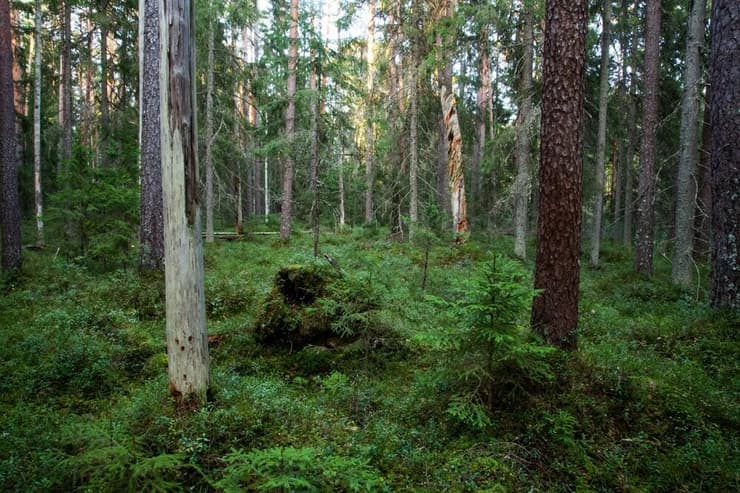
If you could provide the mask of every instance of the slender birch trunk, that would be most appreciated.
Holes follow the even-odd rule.
[[[41,248],[45,245],[44,232],[43,209],[42,180],[41,182],[41,91],[42,75],[41,71],[42,67],[42,31],[43,27],[42,8],[41,0],[36,0],[35,25],[34,81],[34,113],[33,117],[34,133],[33,141],[34,165],[34,189],[36,224],[36,247]]]

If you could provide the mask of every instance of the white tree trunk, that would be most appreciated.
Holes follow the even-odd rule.
[[[41,37],[43,25],[42,16],[42,7],[41,0],[36,0],[35,25],[35,57],[34,61],[35,71],[34,94],[34,138],[33,142],[34,150],[34,188],[36,223],[36,247],[43,247],[45,243],[44,234],[43,207],[43,201],[41,177],[41,92],[42,75],[41,73],[42,65],[42,37]]]
[[[210,243],[214,242],[214,201],[213,182],[214,172],[212,155],[213,125],[213,97],[214,75],[214,29],[213,22],[209,21],[207,39],[206,94],[206,106],[205,110],[206,114],[205,141],[205,163],[206,181],[205,185],[206,199],[206,242]]]
[[[169,382],[170,392],[181,405],[201,404],[205,402],[209,381],[209,361],[204,298],[204,273],[201,232],[201,212],[198,194],[197,135],[195,95],[195,82],[192,7],[190,0],[181,0],[180,4],[169,0],[160,0],[161,69],[160,84],[161,144],[163,196],[165,233],[166,324]]]

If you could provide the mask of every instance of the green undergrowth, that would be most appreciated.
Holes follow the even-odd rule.
[[[379,230],[358,228],[322,236],[321,257],[311,255],[310,235],[298,232],[289,246],[268,235],[206,245],[206,303],[211,341],[212,398],[202,409],[180,415],[167,394],[163,276],[138,274],[134,268],[97,272],[91,264],[63,258],[52,251],[26,251],[24,272],[0,285],[0,324],[4,337],[0,355],[0,491],[339,491],[494,492],[543,491],[652,492],[737,491],[740,466],[738,451],[738,313],[718,313],[706,305],[705,281],[685,292],[668,283],[670,267],[657,258],[655,277],[649,281],[632,273],[630,253],[607,243],[600,270],[583,269],[578,351],[566,353],[549,348],[527,329],[532,265],[510,259],[511,240],[472,240],[457,248],[431,235],[411,243],[389,241]],[[287,302],[280,312],[326,330],[303,346],[267,343],[257,328],[274,298],[279,271],[317,288],[299,304]]]

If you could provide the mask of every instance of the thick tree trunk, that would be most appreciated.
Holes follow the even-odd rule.
[[[197,137],[195,87],[193,8],[189,0],[172,1],[160,0],[161,69],[160,94],[162,175],[165,235],[166,323],[169,383],[170,392],[181,406],[198,406],[205,403],[209,382],[209,361],[204,298],[204,273],[201,231],[201,210],[198,189]]]
[[[543,63],[542,119],[539,190],[539,215],[537,237],[537,248],[534,287],[543,291],[533,300],[532,326],[552,344],[563,347],[574,347],[578,318],[580,240],[581,236],[581,205],[583,152],[584,75],[587,8],[587,0],[548,0],[546,4],[546,18]]]
[[[43,25],[41,0],[36,0],[35,9],[35,42],[34,65],[34,101],[33,105],[34,109],[33,119],[34,131],[33,142],[34,168],[34,190],[36,225],[36,247],[41,248],[45,245],[43,211],[43,200],[41,174],[41,108],[42,58],[42,33]]]
[[[600,81],[596,168],[596,190],[594,196],[594,206],[591,239],[590,266],[599,267],[599,258],[603,209],[603,200],[605,177],[607,116],[609,81],[609,58],[611,14],[611,0],[603,0]]]
[[[712,139],[711,144],[712,204],[712,281],[711,296],[712,306],[740,310],[740,263],[738,244],[740,240],[740,147],[740,82],[740,4],[735,0],[713,0],[712,4],[711,35],[710,83],[712,87],[711,114]]]
[[[212,144],[214,130],[213,101],[214,79],[214,28],[213,21],[209,20],[207,39],[206,93],[205,121],[205,166],[206,178],[205,182],[206,204],[206,242],[211,244],[214,240],[214,198],[213,183],[214,173],[212,153]]]
[[[523,53],[522,62],[519,77],[519,92],[520,102],[516,125],[515,159],[517,172],[514,184],[514,216],[515,238],[514,252],[517,258],[526,259],[526,239],[528,228],[528,207],[530,195],[531,182],[529,169],[530,147],[530,140],[529,136],[530,128],[532,100],[533,33],[533,24],[532,13],[525,9],[522,13],[523,21],[521,34]]]
[[[0,0],[0,181],[0,228],[2,237],[1,246],[2,250],[1,265],[3,272],[13,272],[20,269],[22,260],[21,251],[20,208],[18,186],[18,164],[16,152],[16,120],[14,104],[14,84],[12,74],[13,57],[12,42],[12,33],[10,19],[10,6],[8,0]]]
[[[440,89],[440,96],[446,133],[446,138],[448,150],[448,179],[453,225],[453,231],[456,243],[465,241],[465,236],[469,231],[469,226],[467,215],[464,179],[464,170],[462,156],[462,140],[454,95],[447,92],[447,87],[443,85]]]
[[[373,211],[374,207],[373,188],[374,184],[374,156],[375,152],[374,131],[373,121],[374,117],[374,105],[375,53],[375,11],[376,5],[375,0],[369,0],[368,7],[368,19],[367,52],[366,56],[367,64],[367,80],[366,113],[365,118],[366,122],[365,135],[365,222],[370,223],[374,220],[374,215]]]
[[[640,153],[640,168],[637,203],[637,218],[635,242],[635,271],[645,276],[651,276],[653,268],[653,257],[655,210],[654,212],[656,179],[655,173],[657,120],[658,78],[660,41],[661,7],[661,0],[646,0],[646,23],[643,89],[643,106],[642,135]]]
[[[140,241],[139,264],[142,269],[164,270],[164,233],[162,195],[162,177],[160,113],[160,47],[159,24],[159,0],[139,0],[140,19],[139,24],[140,74],[139,96],[140,100],[139,116],[140,160],[140,228],[139,233]]]
[[[296,75],[298,51],[298,22],[299,0],[291,0],[290,9],[290,38],[288,68],[287,91],[288,106],[286,112],[286,136],[289,148],[284,160],[283,181],[283,191],[281,211],[280,236],[283,241],[290,239],[292,227],[291,223],[292,219],[293,183],[294,168],[295,164],[294,155],[295,125],[295,109]]]
[[[693,247],[693,223],[696,200],[696,190],[695,171],[698,159],[698,146],[697,131],[699,112],[699,97],[701,64],[700,55],[704,36],[705,0],[693,0],[688,23],[688,38],[686,50],[686,62],[684,76],[684,91],[682,101],[680,136],[681,145],[677,179],[675,227],[675,238],[672,267],[672,280],[674,284],[687,288],[691,283],[693,267],[692,251]]]

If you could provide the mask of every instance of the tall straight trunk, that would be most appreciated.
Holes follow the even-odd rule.
[[[712,138],[711,145],[712,215],[712,277],[711,300],[713,307],[740,310],[740,263],[738,243],[740,239],[740,202],[738,195],[740,188],[740,114],[740,83],[740,3],[734,0],[714,0],[712,4],[711,31],[710,80],[712,88],[711,113]]]
[[[213,135],[214,131],[213,110],[214,70],[214,29],[213,20],[209,20],[207,39],[206,93],[205,121],[205,166],[206,178],[205,182],[206,204],[206,242],[211,244],[214,240],[214,199],[213,182],[214,174],[212,153]]]
[[[704,113],[703,117],[701,150],[699,160],[697,182],[697,206],[695,210],[694,227],[694,255],[703,258],[707,257],[710,251],[711,221],[711,127],[710,116],[711,86],[707,84],[704,95]]]
[[[633,175],[634,159],[638,138],[638,132],[636,124],[636,86],[633,78],[630,83],[630,89],[627,98],[627,110],[628,116],[629,134],[624,162],[624,205],[623,222],[622,241],[624,246],[631,250],[633,244],[633,225],[634,204],[633,194],[634,182]]]
[[[209,360],[204,297],[204,272],[201,230],[201,211],[198,187],[197,138],[193,9],[190,0],[160,0],[160,93],[162,178],[165,234],[166,325],[169,385],[170,392],[180,407],[196,407],[205,403],[209,382]]]
[[[539,192],[539,213],[534,287],[542,291],[533,301],[532,326],[552,344],[563,347],[575,347],[575,332],[578,322],[579,276],[583,149],[584,78],[587,12],[587,0],[547,0],[543,65],[542,115]]]
[[[72,158],[72,82],[71,59],[71,11],[70,0],[63,0],[62,3],[63,14],[61,66],[62,66],[60,104],[61,109],[60,114],[61,119],[60,123],[62,135],[61,138],[61,145],[60,168]]]
[[[108,34],[109,32],[107,14],[107,0],[102,0],[100,4],[100,10],[99,15],[101,16],[100,31],[100,68],[101,72],[100,87],[101,132],[100,147],[98,151],[100,165],[105,167],[108,163],[108,147],[110,124],[109,80],[108,53]]]
[[[484,26],[479,34],[478,47],[480,54],[479,66],[480,74],[480,85],[477,91],[476,110],[476,140],[471,164],[472,170],[472,201],[475,210],[479,212],[482,210],[481,203],[481,168],[486,141],[486,123],[488,116],[487,109],[490,98],[489,92],[491,83],[489,50],[488,41],[488,28]]]
[[[609,62],[610,28],[612,13],[611,0],[603,0],[601,50],[598,128],[596,166],[595,174],[596,180],[596,190],[594,196],[594,206],[591,236],[590,266],[599,267],[599,258],[603,209],[603,200],[605,177],[607,114],[609,82]]]
[[[419,118],[418,105],[417,82],[417,74],[418,68],[416,58],[416,54],[414,53],[413,65],[411,69],[410,94],[409,138],[410,156],[409,172],[410,188],[410,195],[409,212],[410,220],[409,237],[413,237],[414,231],[419,219],[418,206],[419,208],[418,185],[418,169],[419,165],[418,150],[418,122]]]
[[[340,155],[339,168],[338,184],[339,202],[339,227],[340,231],[343,231],[346,223],[345,204],[344,176],[344,150],[343,148]]]
[[[281,240],[288,240],[291,235],[293,180],[295,161],[294,161],[295,117],[296,74],[298,50],[298,22],[299,0],[291,0],[290,7],[290,38],[288,68],[287,91],[288,106],[286,112],[286,137],[288,141],[289,150],[284,159],[283,182],[283,192],[281,212],[280,234]]]
[[[688,23],[688,39],[686,49],[686,58],[680,132],[681,145],[677,179],[675,227],[675,239],[672,266],[672,280],[674,284],[685,287],[689,287],[692,277],[693,223],[696,200],[695,171],[698,159],[698,138],[699,98],[701,63],[700,54],[703,44],[706,0],[693,0]]]
[[[310,106],[311,122],[311,140],[310,151],[311,155],[310,182],[312,199],[311,214],[311,222],[313,234],[313,253],[316,258],[319,253],[319,221],[320,215],[319,176],[319,162],[320,158],[319,139],[319,93],[317,67],[318,61],[314,53],[312,53],[312,64],[309,83],[311,92]]]
[[[374,90],[375,68],[375,14],[376,5],[375,0],[369,0],[368,9],[367,54],[366,53],[367,67],[367,80],[366,113],[365,117],[366,121],[365,134],[365,223],[372,223],[374,216],[373,212],[374,206],[373,190],[374,182],[374,156],[375,152],[374,145],[374,128],[373,124],[374,114]]]
[[[20,209],[18,186],[18,164],[16,152],[16,120],[14,102],[15,87],[12,75],[13,55],[9,0],[0,0],[0,182],[0,216],[1,244],[2,251],[1,258],[1,267],[3,272],[13,272],[20,269],[22,260],[21,253]]]
[[[530,197],[531,181],[529,169],[530,147],[530,140],[529,136],[530,128],[532,100],[533,36],[533,24],[532,13],[528,10],[522,11],[523,21],[521,34],[522,38],[523,57],[519,77],[519,91],[520,103],[516,126],[515,158],[517,173],[514,185],[514,217],[515,237],[514,254],[521,259],[526,259],[526,240],[528,228],[528,206]]]
[[[162,195],[162,169],[160,115],[160,45],[159,22],[159,0],[139,0],[139,44],[140,68],[139,97],[140,101],[139,114],[140,170],[140,226],[139,235],[140,241],[139,264],[142,269],[164,270],[164,233]]]
[[[638,189],[634,264],[636,272],[646,276],[651,276],[653,268],[653,257],[655,210],[654,212],[656,182],[655,171],[657,120],[658,74],[659,64],[661,9],[661,0],[646,0],[646,23],[643,92],[643,107],[642,134],[640,152],[640,169]]]
[[[42,33],[43,25],[41,0],[36,0],[35,11],[35,42],[34,65],[34,101],[33,105],[34,109],[33,120],[34,130],[33,143],[34,165],[34,190],[36,225],[36,246],[40,248],[45,245],[44,232],[43,209],[43,200],[41,174],[41,108],[42,58]]]

